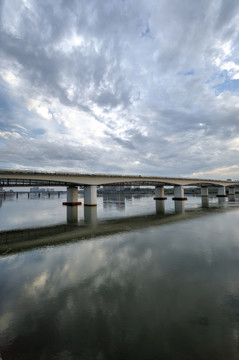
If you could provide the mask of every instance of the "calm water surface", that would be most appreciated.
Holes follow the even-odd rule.
[[[93,236],[84,240],[74,237],[72,242],[55,246],[51,245],[0,256],[0,350],[3,360],[112,359],[188,359],[239,359],[239,201],[219,203],[217,199],[210,199],[208,208],[201,208],[201,198],[191,197],[185,204],[183,217],[161,225],[147,226],[148,216],[158,215],[152,197],[129,197],[119,201],[114,198],[100,199],[97,213],[98,221],[104,223],[111,219],[112,225],[119,219],[130,221],[130,216],[140,216],[140,228],[129,231],[116,231],[111,235]],[[62,223],[66,221],[66,208],[61,206],[62,198],[28,199],[24,196],[3,201],[0,210],[1,229],[35,226]],[[165,204],[165,215],[160,214],[161,218],[175,212],[174,202],[169,198]],[[84,218],[84,208],[78,208],[79,229]]]
[[[0,196],[0,230],[21,229],[21,228],[43,226],[67,223],[67,208],[61,204],[66,200],[66,194],[62,194],[59,199],[57,194],[52,195],[49,199],[47,195],[43,195],[39,198],[36,194],[31,194],[29,199],[26,193],[18,196],[17,199],[15,194],[4,198]],[[97,216],[98,221],[103,220],[119,218],[125,218],[136,215],[148,215],[156,214],[156,209],[155,202],[152,195],[136,195],[106,194],[103,196],[98,197]],[[185,201],[183,206],[185,210],[201,207],[201,197],[189,196],[187,201]],[[175,213],[175,203],[170,195],[165,203],[165,207],[164,211],[166,214],[171,213]],[[85,220],[85,211],[84,206],[79,206],[77,210],[77,219],[79,223]],[[218,199],[213,196],[210,200],[210,206],[218,206]],[[181,202],[177,202],[180,210]],[[82,196],[79,193],[79,202]],[[227,203],[222,205],[227,205]]]

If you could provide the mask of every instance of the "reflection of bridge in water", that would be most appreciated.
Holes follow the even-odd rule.
[[[103,207],[111,209],[109,208],[115,207],[119,210],[124,210],[125,208],[125,198],[124,194],[117,193],[105,194],[103,192]]]
[[[164,200],[156,201],[156,210],[155,214],[149,214],[137,216],[132,216],[106,220],[98,222],[96,207],[84,207],[84,221],[76,222],[77,207],[67,207],[67,215],[68,223],[64,224],[44,227],[16,230],[0,231],[0,255],[15,253],[29,249],[47,246],[52,246],[69,242],[73,242],[107,235],[111,235],[124,232],[135,231],[149,227],[164,225],[183,220],[188,220],[203,216],[206,216],[225,211],[225,207],[219,207],[215,204],[210,204],[209,208],[206,201],[206,207],[200,207],[188,209],[184,212],[183,202],[176,201],[175,212],[164,213]],[[238,209],[236,208],[226,208],[226,211],[232,211]]]
[[[235,187],[239,186],[239,182],[207,179],[201,179],[148,176],[120,175],[92,174],[67,173],[51,172],[18,171],[12,170],[0,170],[0,187],[54,186],[61,186],[67,187],[67,217],[68,223],[73,223],[77,221],[78,215],[77,205],[79,204],[78,199],[78,188],[84,189],[84,209],[86,221],[97,222],[97,214],[96,209],[91,211],[87,209],[90,207],[96,207],[97,203],[97,187],[104,185],[147,186],[155,186],[155,193],[156,209],[158,213],[164,213],[165,202],[167,198],[164,193],[165,186],[174,188],[174,195],[173,199],[175,203],[175,212],[179,213],[184,211],[184,201],[188,199],[184,195],[184,187],[201,187],[201,192],[202,206],[208,207],[208,198],[211,188],[217,188],[217,196],[220,202],[225,200],[226,196],[226,190],[228,187],[229,199],[235,201]],[[105,197],[104,206],[110,206],[109,200]],[[117,206],[125,206],[124,201],[119,200]]]

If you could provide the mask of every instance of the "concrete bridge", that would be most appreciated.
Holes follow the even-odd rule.
[[[201,197],[208,197],[208,187],[218,187],[217,197],[226,197],[226,188],[229,188],[229,194],[231,197],[235,196],[235,186],[239,186],[239,181],[229,181],[210,179],[201,179],[153,176],[129,175],[94,174],[69,173],[61,172],[42,172],[30,171],[8,170],[0,170],[0,186],[4,187],[27,186],[67,186],[67,205],[77,205],[78,201],[78,187],[84,187],[84,206],[97,206],[97,187],[103,185],[119,185],[150,186],[155,186],[155,200],[164,200],[168,199],[164,195],[164,186],[174,186],[174,195],[173,200],[178,201],[187,200],[184,195],[184,186],[201,187]]]

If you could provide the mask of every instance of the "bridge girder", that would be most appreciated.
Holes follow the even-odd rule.
[[[111,185],[118,186],[122,185],[127,186],[173,186],[177,185],[188,186],[239,186],[239,182],[227,181],[212,179],[175,178],[165,177],[133,175],[89,174],[71,173],[49,172],[21,171],[13,170],[0,170],[0,186],[6,187],[31,186],[73,186],[71,185],[81,186],[98,185],[96,186],[107,185]]]

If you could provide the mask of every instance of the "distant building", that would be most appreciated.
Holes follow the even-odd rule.
[[[42,188],[38,186],[33,186],[35,187],[30,188],[30,192],[39,192],[37,193],[41,192],[45,192],[46,191],[45,188]]]
[[[37,193],[42,192],[40,193],[45,192],[51,192],[56,190],[53,188],[44,188],[37,186],[30,188],[30,192],[39,192]]]
[[[39,192],[42,190],[37,186],[30,188],[30,192]]]

